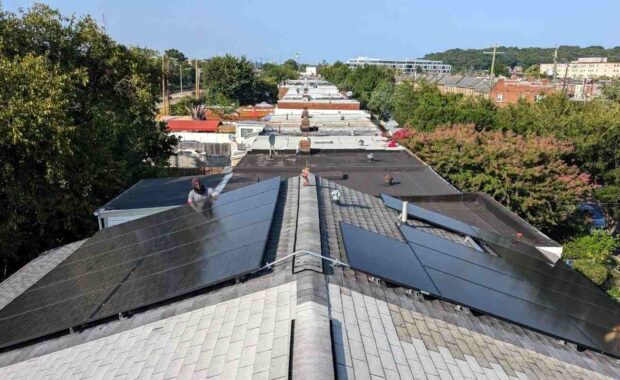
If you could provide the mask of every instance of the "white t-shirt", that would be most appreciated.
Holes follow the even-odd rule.
[[[192,189],[189,194],[188,199],[188,204],[194,204],[202,203],[214,195],[214,189],[210,188],[207,188],[205,192],[202,194],[198,193],[194,190]]]

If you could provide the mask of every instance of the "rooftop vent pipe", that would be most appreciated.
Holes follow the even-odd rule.
[[[402,203],[401,222],[403,223],[407,223],[408,215],[408,201],[403,201]]]

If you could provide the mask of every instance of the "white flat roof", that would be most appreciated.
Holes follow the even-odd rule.
[[[371,150],[405,150],[400,146],[393,148],[386,147],[390,139],[379,136],[374,136],[370,135],[364,136],[311,136],[310,137],[312,148],[317,149],[342,150],[358,150],[362,149]],[[276,135],[275,142],[275,150],[297,150],[301,136],[288,136]],[[258,136],[252,145],[248,150],[269,150],[269,136]]]

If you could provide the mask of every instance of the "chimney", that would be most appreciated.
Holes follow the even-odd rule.
[[[403,200],[402,205],[401,222],[404,223],[402,224],[407,223],[408,217],[408,201],[404,201]]]
[[[307,137],[301,137],[299,141],[299,152],[309,154],[311,150],[311,140]]]

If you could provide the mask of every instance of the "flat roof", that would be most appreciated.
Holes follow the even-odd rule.
[[[401,198],[424,208],[450,217],[471,225],[506,236],[515,237],[522,233],[522,238],[538,246],[559,246],[559,244],[540,232],[517,215],[513,213],[485,193],[461,193],[450,195],[424,196],[406,196]]]
[[[289,178],[299,175],[303,167],[307,165],[311,172],[336,183],[373,196],[378,196],[383,193],[395,196],[418,195],[457,194],[458,190],[451,185],[440,176],[429,166],[405,150],[385,151],[373,151],[374,160],[369,161],[368,157],[369,151],[343,151],[331,150],[318,152],[308,155],[296,155],[292,153],[280,153],[270,157],[268,153],[250,152],[244,157],[240,161],[234,169],[233,176],[226,185],[229,190],[278,176]],[[385,184],[384,177],[388,174],[393,177],[393,184],[389,186]]]
[[[329,150],[405,150],[400,146],[393,148],[388,148],[389,139],[380,136],[372,135],[360,135],[353,136],[349,135],[337,136],[332,135],[322,136],[318,136],[313,134],[309,136],[312,145],[312,149]],[[298,146],[302,136],[282,135],[275,135],[275,140],[274,148],[278,151],[284,150],[295,151]],[[267,152],[270,148],[270,136],[258,136],[249,149],[252,151],[262,150]]]

